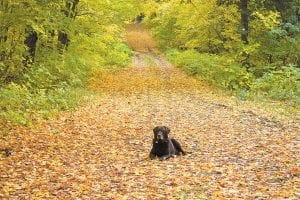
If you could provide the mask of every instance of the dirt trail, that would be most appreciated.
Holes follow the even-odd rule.
[[[172,67],[172,66],[164,57],[159,51],[157,47],[157,45],[150,35],[148,30],[143,27],[144,26],[133,24],[135,25],[128,25],[127,27],[127,31],[126,38],[130,47],[135,53],[133,61],[133,66],[138,67],[154,67],[154,66],[162,68],[165,67]]]
[[[91,83],[91,88],[100,95],[85,106],[33,129],[15,129],[13,134],[1,141],[6,146],[13,147],[13,155],[6,158],[0,158],[0,199],[117,199],[283,199],[300,199],[300,178],[299,124],[293,121],[277,121],[235,104],[231,97],[214,90],[200,81],[190,77],[172,66],[156,49],[155,44],[146,30],[141,27],[129,26],[127,37],[129,44],[136,52],[133,65],[129,68],[110,73],[98,72]],[[165,161],[149,161],[148,156],[151,145],[153,126],[164,125],[171,127],[171,135],[177,139],[190,154]]]

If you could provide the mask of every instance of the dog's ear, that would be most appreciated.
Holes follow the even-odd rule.
[[[153,132],[154,134],[158,132],[159,127],[155,127],[153,130]]]
[[[157,135],[159,127],[155,127],[153,130],[154,135],[154,139],[157,139]]]
[[[170,133],[170,129],[168,127],[164,126],[163,127],[164,131],[168,134]]]
[[[164,126],[163,125],[162,129],[165,141],[166,140],[169,138],[168,134],[170,133],[170,129],[168,127]]]

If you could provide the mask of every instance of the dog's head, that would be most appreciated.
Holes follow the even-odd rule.
[[[168,140],[168,134],[170,133],[170,129],[168,127],[164,126],[158,126],[153,129],[154,135],[154,140],[156,141],[160,141],[160,142]]]

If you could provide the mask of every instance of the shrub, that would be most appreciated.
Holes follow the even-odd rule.
[[[290,66],[288,67],[284,67],[280,70],[267,73],[263,76],[255,81],[251,89],[251,91],[252,95],[259,96],[267,97],[274,100],[287,100],[297,104],[300,104],[300,69]]]
[[[207,80],[213,84],[236,92],[242,99],[249,97],[255,98],[262,97],[266,99],[279,100],[283,100],[291,102],[293,104],[300,104],[300,69],[293,66],[277,67],[271,65],[263,66],[257,66],[251,69],[251,72],[247,72],[245,68],[237,64],[232,60],[224,56],[208,54],[201,54],[193,50],[181,52],[177,50],[170,50],[167,54],[168,58],[177,66],[185,70],[188,74],[201,77],[203,79]],[[260,77],[256,75],[260,73]],[[259,77],[255,79],[256,76]]]
[[[30,116],[29,112],[27,112],[27,108],[32,106],[33,102],[31,100],[32,95],[26,87],[12,83],[3,88],[0,89],[0,117],[5,120],[8,121],[13,121],[22,124],[27,124],[28,120]]]
[[[167,53],[168,58],[177,66],[183,69],[189,73],[189,74],[199,76],[203,79],[207,80],[215,85],[219,86],[223,88],[234,90],[241,89],[249,89],[253,80],[253,75],[247,72],[245,68],[242,67],[230,59],[225,56],[221,56],[210,54],[201,54],[196,51],[192,50],[181,52],[176,50],[172,50]]]
[[[67,110],[75,107],[83,95],[83,90],[77,90],[70,88],[59,88],[51,90],[46,90],[42,89],[36,90],[31,90],[23,85],[19,85],[12,83],[3,88],[0,89],[0,118],[8,122],[16,123],[26,125],[30,125],[34,119],[47,118],[57,111]]]

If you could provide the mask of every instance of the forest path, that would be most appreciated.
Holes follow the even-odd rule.
[[[38,127],[12,130],[16,134],[11,134],[4,142],[6,146],[14,147],[12,156],[0,159],[0,198],[19,199],[25,198],[58,199],[215,199],[300,199],[300,177],[299,125],[294,121],[278,121],[265,117],[235,103],[233,98],[211,88],[206,84],[187,75],[174,67],[156,50],[155,45],[147,31],[141,27],[135,25],[128,28],[127,38],[131,47],[136,51],[134,61],[131,67],[113,72],[98,72],[91,83],[91,88],[100,95],[86,105],[57,119],[50,120]],[[157,160],[150,161],[148,157],[152,140],[152,128],[159,125],[170,126],[172,136],[180,142],[185,150],[191,153],[161,162]]]

